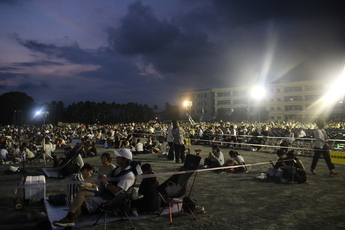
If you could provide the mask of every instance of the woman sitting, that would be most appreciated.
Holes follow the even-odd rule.
[[[224,165],[224,156],[219,147],[217,146],[219,145],[213,145],[212,148],[212,152],[210,152],[208,158],[205,158],[204,164],[204,168],[209,168],[220,167]]]
[[[112,159],[111,155],[107,152],[104,152],[101,156],[101,160],[102,166],[99,167],[97,174],[97,178],[99,179],[110,178],[112,172],[116,167],[115,165],[111,163]],[[105,189],[103,183],[98,183],[100,191],[104,191],[102,190]]]
[[[229,151],[230,159],[225,162],[223,166],[234,166],[243,165],[241,168],[240,166],[238,167],[230,168],[226,169],[226,172],[235,172],[233,173],[243,172],[247,171],[247,167],[245,166],[245,162],[243,158],[237,151],[231,150]]]
[[[132,201],[132,208],[136,208],[139,212],[153,212],[157,211],[160,207],[161,201],[161,199],[156,189],[159,185],[159,183],[157,177],[151,177],[147,178],[144,178],[141,183],[138,192],[143,197]],[[152,170],[152,168],[150,164],[145,164],[141,166],[142,172],[143,170],[143,175],[147,175],[154,174]]]

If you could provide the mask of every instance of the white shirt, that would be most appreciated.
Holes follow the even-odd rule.
[[[139,143],[136,143],[135,148],[136,151],[141,152],[143,151],[143,145],[140,141]]]
[[[167,142],[173,142],[173,138],[172,131],[173,127],[174,126],[170,125],[167,130]]]

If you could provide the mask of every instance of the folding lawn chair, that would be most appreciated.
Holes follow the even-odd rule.
[[[129,213],[131,209],[131,203],[133,196],[134,189],[136,181],[137,180],[135,180],[132,186],[126,191],[124,191],[100,206],[99,209],[101,213],[101,214],[97,220],[93,225],[96,225],[102,216],[103,216],[104,220],[104,229],[106,229],[106,216],[109,215],[113,214],[115,211],[121,218],[121,220],[123,220],[123,216],[126,216],[126,218],[129,222],[133,229],[135,229],[135,228],[129,216]],[[136,161],[132,161],[131,164],[131,170],[134,174],[136,176],[142,173],[140,168],[140,166],[141,162]]]
[[[160,216],[163,211],[167,208],[169,209],[169,220],[172,225],[172,206],[176,204],[181,204],[181,212],[182,210],[182,206],[186,206],[190,212],[194,219],[197,219],[194,213],[185,201],[177,198],[186,197],[187,185],[189,178],[193,175],[194,171],[188,172],[190,170],[194,170],[198,169],[200,163],[201,157],[199,156],[188,154],[186,157],[184,164],[179,171],[186,171],[185,173],[172,175],[172,176],[156,188],[159,194],[162,199],[164,205],[164,209],[157,215]],[[172,184],[177,185],[178,189],[172,193],[168,193],[166,188]],[[196,177],[197,173],[195,173],[193,183],[187,196],[190,196]]]

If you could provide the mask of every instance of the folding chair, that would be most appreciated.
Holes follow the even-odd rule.
[[[122,221],[123,219],[123,215],[127,217],[126,218],[129,222],[132,227],[132,229],[136,229],[135,228],[129,216],[130,208],[131,205],[133,187],[131,187],[127,192],[125,191],[115,197],[107,202],[103,204],[98,208],[101,212],[101,214],[97,220],[93,225],[96,225],[102,216],[103,216],[103,225],[104,225],[103,229],[106,229],[106,216],[109,215],[113,214],[115,212],[120,215]]]
[[[126,191],[124,191],[100,206],[99,209],[101,212],[101,214],[97,220],[93,225],[96,225],[102,216],[103,216],[104,220],[104,229],[106,229],[106,216],[115,212],[120,215],[122,221],[123,219],[123,214],[127,219],[132,227],[132,229],[136,229],[135,228],[130,218],[128,213],[130,212],[131,208],[131,203],[133,196],[134,188],[136,183],[136,179],[132,186]],[[136,176],[142,174],[141,167],[140,169],[141,162],[136,161],[132,161],[131,164],[131,170],[134,174]]]
[[[172,175],[170,178],[157,187],[159,194],[162,199],[164,206],[163,210],[157,215],[160,216],[163,211],[167,208],[169,209],[169,220],[172,225],[172,206],[176,204],[181,204],[181,212],[184,204],[189,210],[194,219],[197,219],[194,213],[183,200],[177,199],[186,196],[187,186],[188,181],[194,172],[195,171],[187,172],[190,170],[194,170],[198,169],[200,163],[201,157],[199,156],[188,154],[186,157],[184,165],[180,169],[179,171],[185,171],[184,173]],[[171,182],[175,184],[181,186],[172,194],[167,194],[166,189]],[[191,187],[188,196],[190,195],[196,178],[197,173],[195,173],[193,182]]]

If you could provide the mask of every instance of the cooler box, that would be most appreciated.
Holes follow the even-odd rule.
[[[43,186],[37,187],[29,187],[25,188],[25,198],[26,200],[31,199],[38,199],[45,198],[46,196],[46,186],[44,185]],[[44,174],[39,176],[27,176],[26,178],[25,185],[34,184],[45,184],[46,183]]]

